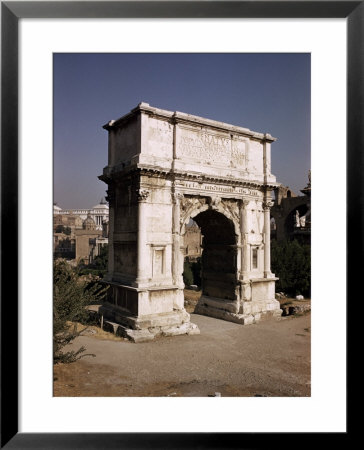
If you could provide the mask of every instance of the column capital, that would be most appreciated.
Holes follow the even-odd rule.
[[[137,193],[138,201],[141,202],[146,202],[146,201],[150,194],[150,191],[148,190],[139,189],[138,191],[137,189]]]
[[[177,204],[184,198],[184,194],[180,192],[171,192],[172,202],[176,204]]]
[[[268,211],[273,207],[274,203],[273,201],[269,200],[265,201],[264,201],[262,205],[264,211]]]
[[[246,199],[242,199],[241,198],[240,203],[241,208],[245,209],[248,205],[250,202],[250,200]]]

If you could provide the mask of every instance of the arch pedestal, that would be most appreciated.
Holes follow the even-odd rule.
[[[190,316],[184,308],[183,281],[183,237],[186,225],[192,217],[201,228],[203,239],[202,270],[202,295],[195,312],[243,324],[252,323],[264,317],[280,317],[279,302],[275,300],[275,277],[270,271],[269,213],[271,190],[278,186],[270,170],[270,143],[275,140],[269,135],[256,133],[249,130],[184,114],[160,110],[143,103],[118,121],[110,121],[105,127],[109,132],[109,162],[100,178],[108,184],[108,195],[110,211],[109,270],[104,280],[109,286],[108,300],[100,311],[106,319],[114,324],[118,333],[135,341],[148,340],[160,335],[196,334],[200,331],[190,320]]]

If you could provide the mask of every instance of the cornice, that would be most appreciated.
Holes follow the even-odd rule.
[[[177,111],[175,112],[154,107],[145,102],[141,102],[127,114],[116,120],[111,120],[102,127],[109,131],[120,126],[139,114],[145,114],[155,118],[169,121],[172,124],[183,124],[204,127],[227,133],[234,134],[265,142],[273,142],[277,140],[268,133],[261,133],[253,131],[247,128],[241,127],[223,122],[213,120]]]
[[[196,172],[187,172],[174,169],[169,169],[153,166],[139,164],[136,165],[125,167],[119,170],[108,171],[106,167],[103,174],[98,177],[101,180],[108,184],[114,181],[122,179],[127,175],[134,173],[145,176],[158,178],[159,177],[167,178],[173,181],[187,181],[196,182],[200,184],[211,183],[219,185],[223,185],[245,187],[255,189],[269,189],[271,190],[279,186],[279,183],[267,183],[257,180],[247,180],[230,177],[203,174]]]

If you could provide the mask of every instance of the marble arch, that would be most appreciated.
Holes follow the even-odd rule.
[[[271,193],[278,185],[275,176],[271,174],[270,147],[275,140],[271,135],[179,112],[172,112],[152,107],[146,103],[141,103],[128,114],[105,125],[109,135],[108,164],[99,178],[108,184],[109,218],[109,262],[108,273],[104,280],[110,287],[108,300],[102,308],[102,314],[118,328],[118,333],[136,341],[150,340],[159,335],[195,334],[200,332],[184,308],[183,259],[183,234],[190,218],[196,220],[204,232],[203,281],[203,294],[195,312],[243,324],[254,323],[264,317],[279,317],[281,313],[279,302],[275,300],[275,278],[270,269],[270,223]]]

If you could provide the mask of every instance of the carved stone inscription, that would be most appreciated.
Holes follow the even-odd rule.
[[[246,165],[246,144],[245,140],[242,140],[242,138],[234,138],[231,143],[232,145],[231,155],[231,159],[232,165],[236,166],[237,167],[245,167]]]
[[[229,186],[207,183],[202,183],[191,181],[186,181],[180,180],[175,182],[177,187],[191,189],[200,191],[225,193],[238,194],[251,195],[249,196],[259,197],[260,193],[256,190],[248,188]]]
[[[210,164],[230,166],[244,168],[246,164],[246,143],[244,138],[236,137],[232,139],[228,136],[205,131],[196,131],[189,129],[185,129],[181,128],[177,148],[179,158],[186,157]]]

